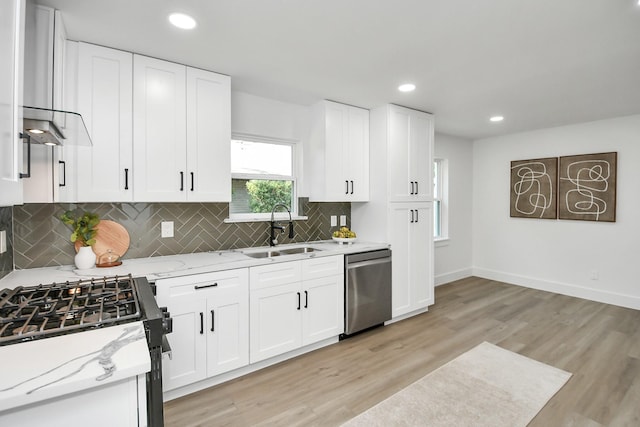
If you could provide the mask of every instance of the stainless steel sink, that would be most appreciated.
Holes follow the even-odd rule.
[[[296,247],[287,249],[277,250],[270,250],[251,252],[242,252],[247,256],[254,258],[269,258],[279,256],[302,254],[310,253],[319,251],[321,250],[312,247],[304,246],[302,247]]]
[[[266,258],[278,256],[280,255],[280,251],[273,251],[269,250],[271,251],[254,252],[244,253],[244,255],[254,258]]]
[[[298,247],[294,248],[286,249],[279,251],[283,254],[298,254],[315,252],[321,250],[311,247]]]

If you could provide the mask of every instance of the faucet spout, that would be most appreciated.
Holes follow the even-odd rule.
[[[276,229],[280,230],[280,234],[283,234],[285,230],[285,227],[274,219],[274,214],[277,208],[280,207],[286,209],[289,215],[289,238],[294,238],[293,223],[291,213],[289,208],[285,204],[278,203],[272,208],[270,224],[270,238],[269,242],[270,246],[275,246],[278,242],[275,232]]]

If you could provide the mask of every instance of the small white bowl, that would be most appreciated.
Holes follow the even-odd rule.
[[[332,239],[338,243],[340,244],[344,244],[345,243],[350,244],[354,243],[357,239],[358,238],[341,238],[333,237],[332,235]]]

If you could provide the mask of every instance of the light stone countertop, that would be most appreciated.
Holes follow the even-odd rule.
[[[0,416],[3,411],[94,388],[136,376],[150,371],[150,358],[142,322],[133,322],[88,331],[8,345],[0,346]],[[100,359],[111,361],[115,369],[109,375],[100,363]]]
[[[134,277],[145,276],[151,281],[162,278],[175,277],[190,275],[290,261],[315,257],[319,257],[362,252],[389,248],[387,243],[356,242],[349,244],[341,244],[328,240],[293,244],[279,245],[274,248],[266,247],[258,247],[225,251],[219,251],[133,259],[123,259],[122,266],[107,268],[95,268],[83,270],[78,270],[71,266],[46,267],[20,270],[15,270],[0,280],[0,289],[7,288],[13,289],[18,286],[31,286],[41,284],[57,283],[109,276],[130,274]],[[268,250],[284,250],[304,246],[313,247],[316,251],[304,254],[285,255],[268,258],[253,258],[242,253],[258,252]]]

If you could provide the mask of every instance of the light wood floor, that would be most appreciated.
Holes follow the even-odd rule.
[[[491,343],[573,373],[573,377],[533,420],[530,426],[640,426],[640,311],[618,307],[477,278],[468,278],[436,288],[436,304],[426,313],[355,337],[224,384],[165,403],[166,426],[336,426],[374,405],[483,341]]]

